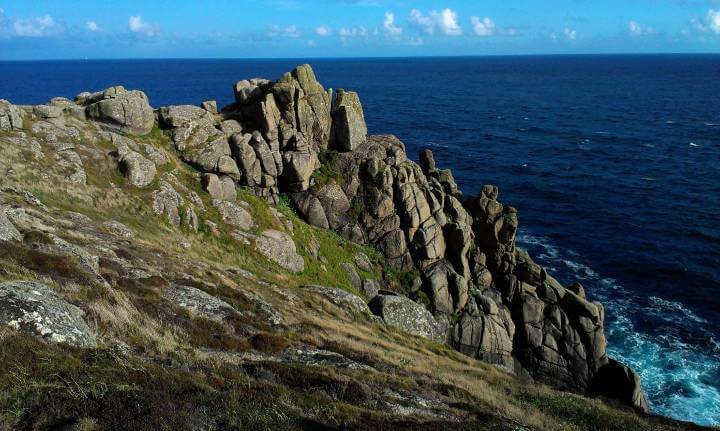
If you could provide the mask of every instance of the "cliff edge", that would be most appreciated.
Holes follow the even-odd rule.
[[[4,347],[0,353],[0,429],[59,427],[70,429],[155,429],[169,426],[193,429],[273,428],[302,429],[416,429],[445,423],[475,429],[685,429],[693,426],[650,416],[637,373],[607,356],[603,305],[588,299],[581,284],[562,285],[515,245],[518,211],[501,203],[496,186],[486,185],[478,196],[464,197],[449,170],[438,167],[430,150],[421,152],[418,164],[407,157],[403,143],[394,136],[369,136],[360,97],[351,91],[324,89],[306,64],[274,81],[256,78],[234,84],[235,103],[219,109],[214,101],[153,109],[144,93],[119,86],[33,107],[0,102],[0,342]],[[56,396],[51,407],[44,393]]]

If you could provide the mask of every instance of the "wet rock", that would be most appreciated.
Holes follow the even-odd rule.
[[[77,307],[60,298],[57,294],[46,285],[28,281],[12,281],[0,284],[0,324],[9,326],[23,333],[35,336],[51,342],[66,343],[79,347],[95,347],[97,341],[83,318],[83,312]]]

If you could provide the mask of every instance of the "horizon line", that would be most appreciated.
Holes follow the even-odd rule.
[[[347,56],[293,57],[132,57],[115,57],[74,58],[0,59],[0,62],[26,62],[79,61],[132,61],[155,60],[239,60],[256,61],[311,60],[362,60],[385,59],[422,59],[445,58],[485,58],[508,57],[582,57],[605,56],[720,56],[720,52],[608,52],[606,53],[556,53],[534,54],[527,53],[511,54],[489,54],[467,55],[423,55],[401,56]]]

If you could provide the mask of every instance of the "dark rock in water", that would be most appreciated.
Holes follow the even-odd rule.
[[[86,114],[89,119],[103,123],[119,130],[124,133],[143,135],[151,131],[155,121],[154,110],[150,107],[147,96],[142,91],[127,91],[121,86],[116,86],[94,94],[84,93],[76,97],[77,103],[86,107]]]
[[[648,406],[644,394],[642,390],[639,376],[633,370],[611,358],[609,362],[598,370],[590,384],[589,393],[602,396],[609,398],[617,399],[636,408],[644,413],[648,413]]]
[[[61,299],[57,294],[44,284],[27,281],[13,281],[0,284],[0,324],[9,326],[17,330],[52,342],[65,343],[80,347],[93,347],[97,344],[95,338],[83,318],[83,312],[77,307]]]

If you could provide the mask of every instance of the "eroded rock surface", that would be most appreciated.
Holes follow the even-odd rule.
[[[11,327],[17,330],[52,342],[65,343],[80,347],[92,347],[96,345],[95,337],[83,318],[83,312],[77,307],[65,301],[46,285],[28,281],[0,282],[0,323]]]

